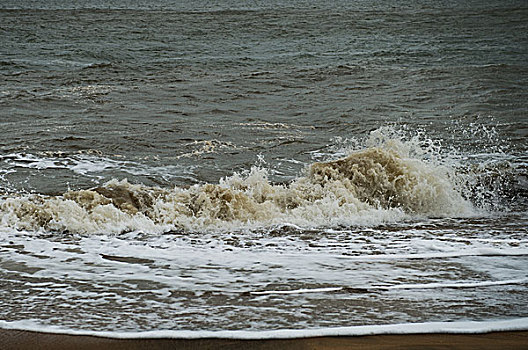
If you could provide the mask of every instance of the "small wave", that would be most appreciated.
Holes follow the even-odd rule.
[[[191,151],[182,154],[175,157],[176,159],[196,157],[201,156],[207,154],[212,154],[220,152],[218,151],[235,150],[245,149],[230,142],[224,142],[214,139],[211,140],[202,140],[200,141],[196,140],[192,142],[183,145],[183,147],[192,149]]]
[[[183,167],[176,165],[172,166],[168,165],[155,167],[146,165],[132,161],[111,159],[107,157],[103,157],[98,151],[90,150],[71,155],[67,155],[61,152],[38,154],[31,154],[13,153],[1,156],[0,157],[11,171],[14,168],[26,168],[39,170],[52,169],[64,169],[80,175],[90,177],[103,178],[102,174],[107,171],[118,171],[132,175],[157,175],[161,177],[181,177],[188,176],[189,172]]]

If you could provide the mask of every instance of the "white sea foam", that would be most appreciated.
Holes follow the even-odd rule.
[[[307,288],[291,290],[274,290],[254,291],[248,292],[252,295],[279,295],[294,294],[317,293],[323,293],[343,291],[349,288],[354,290],[367,291],[379,290],[383,291],[396,290],[423,289],[463,288],[479,288],[495,286],[509,285],[528,284],[528,278],[523,279],[517,279],[497,281],[462,282],[448,283],[431,283],[409,284],[404,284],[388,286],[361,286],[355,285],[352,287],[337,287],[315,288]]]
[[[329,287],[327,288],[312,288],[306,289],[308,288],[293,290],[285,290],[281,291],[281,290],[258,291],[254,291],[250,292],[250,294],[254,295],[258,295],[281,294],[293,294],[316,293],[321,293],[339,291],[343,289],[342,287]]]
[[[363,260],[367,261],[372,260],[401,260],[424,259],[433,259],[454,258],[472,256],[523,256],[528,255],[528,249],[516,248],[503,248],[499,249],[489,248],[472,248],[474,249],[469,249],[446,252],[414,253],[416,254],[385,254],[348,256],[346,255],[342,256],[343,259],[354,260]]]
[[[406,289],[421,289],[462,288],[476,288],[496,286],[507,285],[525,284],[528,283],[528,277],[523,279],[518,279],[498,281],[487,281],[473,282],[459,283],[461,282],[453,283],[439,283],[417,284],[407,284],[397,285],[385,287],[371,287],[374,289],[378,288],[387,290]]]
[[[316,337],[357,336],[391,334],[416,334],[437,333],[460,334],[478,334],[502,331],[528,331],[528,318],[513,318],[515,319],[480,321],[435,322],[360,326],[308,329],[285,329],[266,331],[201,331],[179,330],[164,330],[137,332],[109,332],[78,330],[68,329],[54,326],[42,325],[38,320],[6,321],[0,320],[0,328],[11,330],[21,330],[61,334],[94,336],[121,339],[157,339],[162,338],[185,339],[213,338],[220,339],[243,339],[247,340],[270,339],[287,339]]]
[[[180,177],[188,175],[189,171],[181,166],[175,165],[160,166],[156,167],[130,161],[109,158],[91,154],[81,154],[69,156],[65,156],[60,153],[55,155],[43,155],[29,154],[13,153],[0,157],[11,168],[25,168],[41,170],[50,169],[65,169],[79,175],[102,178],[101,174],[107,171],[119,171],[125,174],[136,175],[154,175],[162,177]]]

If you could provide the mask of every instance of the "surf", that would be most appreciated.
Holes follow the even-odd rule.
[[[260,166],[222,178],[218,183],[207,183],[184,187],[163,188],[130,183],[127,179],[115,179],[93,188],[69,191],[57,196],[12,194],[4,196],[0,203],[1,227],[19,230],[83,233],[120,233],[134,231],[161,233],[175,230],[196,231],[254,229],[287,223],[306,228],[363,225],[376,225],[419,217],[435,217],[466,216],[475,214],[475,207],[458,185],[453,168],[438,161],[431,161],[431,155],[423,152],[423,145],[418,145],[412,140],[395,139],[375,130],[362,148],[350,150],[342,157],[309,164],[302,173],[288,183],[275,183],[269,180],[269,170]]]

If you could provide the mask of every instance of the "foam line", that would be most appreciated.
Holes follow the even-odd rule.
[[[499,249],[479,248],[481,249],[476,249],[461,251],[427,253],[407,254],[394,254],[360,255],[355,256],[349,255],[343,255],[341,258],[352,260],[401,260],[424,259],[431,259],[452,258],[474,256],[490,257],[497,256],[524,256],[528,255],[528,249]]]
[[[252,295],[274,295],[272,294],[281,295],[293,294],[316,293],[321,293],[348,290],[354,290],[368,292],[368,291],[379,290],[385,291],[390,290],[426,289],[459,288],[475,288],[505,285],[524,284],[528,283],[528,278],[521,279],[517,279],[498,281],[469,282],[463,283],[438,283],[416,284],[406,284],[387,286],[371,286],[349,287],[332,287],[307,289],[285,290],[276,290],[254,291],[248,293]]]
[[[59,334],[95,336],[120,339],[157,339],[162,338],[185,339],[213,338],[220,339],[243,339],[247,340],[270,339],[285,339],[334,336],[356,336],[390,334],[414,334],[437,333],[462,334],[479,334],[500,331],[523,331],[528,330],[528,317],[504,320],[440,322],[410,323],[404,324],[374,325],[311,329],[289,329],[258,331],[245,331],[241,330],[231,331],[202,331],[180,330],[163,330],[139,332],[121,332],[74,330],[52,326],[39,325],[35,320],[11,321],[13,322],[0,320],[0,328],[5,329],[33,331]]]
[[[278,291],[280,290],[260,291],[250,292],[250,294],[255,295],[259,295],[280,294],[297,294],[312,293],[316,293],[338,291],[343,290],[343,288],[341,287],[329,287],[327,288],[322,288],[304,289],[290,290]]]
[[[521,284],[528,283],[528,277],[523,279],[519,279],[499,281],[474,282],[464,283],[440,283],[418,284],[409,284],[397,285],[386,287],[373,287],[376,288],[385,289],[389,290],[396,289],[424,289],[447,288],[475,288],[493,286],[504,285]]]

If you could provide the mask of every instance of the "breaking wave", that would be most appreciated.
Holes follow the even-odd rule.
[[[303,174],[287,184],[278,184],[270,182],[266,168],[254,167],[243,173],[236,173],[221,180],[216,184],[207,183],[186,188],[177,187],[169,189],[130,183],[126,180],[112,180],[101,186],[85,190],[69,191],[59,196],[29,195],[11,195],[0,202],[1,226],[20,230],[83,233],[118,233],[130,231],[157,233],[179,230],[226,230],[265,227],[287,223],[307,227],[363,225],[375,225],[418,217],[468,216],[475,212],[474,206],[456,187],[451,168],[424,157],[423,149],[410,142],[381,137],[381,132],[377,131],[372,133],[370,142],[362,149],[349,151],[344,158],[310,164]]]

